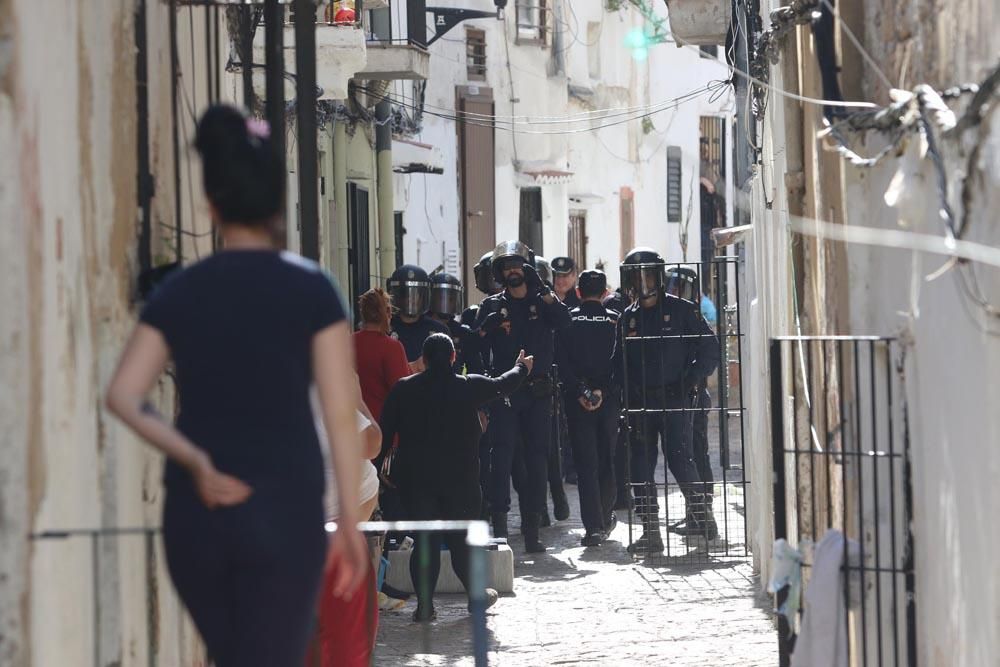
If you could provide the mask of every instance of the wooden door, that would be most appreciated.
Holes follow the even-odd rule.
[[[458,86],[457,91],[457,104],[460,120],[457,124],[459,144],[459,180],[461,223],[462,271],[466,297],[469,302],[479,302],[480,296],[476,291],[473,269],[483,254],[492,250],[496,244],[495,213],[495,147],[494,126],[479,116],[468,116],[464,114],[482,114],[487,117],[495,113],[491,88],[472,86]]]

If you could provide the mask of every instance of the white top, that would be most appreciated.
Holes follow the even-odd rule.
[[[326,481],[326,512],[328,521],[338,519],[340,513],[338,492],[332,462],[329,451],[327,434],[323,421],[316,390],[311,390],[311,400],[315,423],[324,458]],[[379,490],[379,482],[377,470],[370,460],[362,459],[359,483],[359,503],[363,504],[377,495]],[[356,411],[358,423],[358,432],[361,433],[372,424],[369,420],[361,411]]]

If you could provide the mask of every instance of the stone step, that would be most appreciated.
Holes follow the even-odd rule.
[[[496,590],[501,594],[513,593],[514,571],[513,553],[508,544],[499,544],[486,551],[487,561],[487,586]],[[415,592],[410,576],[408,559],[416,553],[412,550],[398,551],[389,551],[389,567],[385,582],[398,590],[410,593]],[[453,569],[451,563],[451,553],[444,549],[441,553],[441,568],[436,588],[436,593],[464,593],[465,590]]]

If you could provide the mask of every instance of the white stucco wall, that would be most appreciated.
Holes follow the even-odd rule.
[[[912,448],[918,663],[937,667],[995,664],[1000,651],[1000,586],[995,575],[1000,538],[990,519],[1000,508],[1000,494],[995,481],[1000,470],[1000,455],[994,445],[1000,438],[1000,417],[997,412],[1000,348],[996,319],[987,316],[963,295],[958,266],[931,281],[926,278],[942,266],[947,258],[897,248],[873,247],[848,245],[849,319],[845,330],[830,333],[902,335],[906,350],[905,396],[896,396],[907,403]],[[865,4],[865,44],[891,78],[904,77],[909,88],[925,80],[940,88],[980,80],[996,62],[995,3],[966,0],[937,4],[885,1]],[[749,415],[753,439],[769,444],[766,340],[773,335],[791,332],[788,313],[793,296],[789,291],[785,188],[779,177],[756,180],[753,241],[747,246],[750,308]],[[942,235],[940,206],[932,164],[891,157],[873,171],[846,167],[846,219],[850,225]],[[970,227],[965,239],[996,247],[1000,242],[995,219],[1000,200],[1000,121],[993,112],[978,140],[973,131],[960,141],[953,137],[941,138],[952,208],[962,218],[961,184],[968,171],[967,157],[975,140],[984,142],[971,191]],[[785,138],[782,104],[772,96],[765,136],[765,174],[783,174]],[[884,192],[903,163],[917,167],[906,183],[905,195],[899,208],[888,207]],[[994,305],[1000,302],[1000,269],[975,265],[983,293]],[[755,489],[769,491],[769,463],[762,451],[753,477]],[[886,101],[874,72],[863,74],[864,90],[877,101]],[[882,145],[873,136],[861,152],[873,155]],[[772,84],[781,89],[780,68],[772,68]],[[762,547],[769,518],[760,516]],[[765,210],[763,198],[775,199],[772,211]]]
[[[488,18],[464,22],[431,47],[431,71],[426,94],[427,110],[454,115],[457,85],[481,84],[492,88],[498,120],[519,116],[564,118],[602,109],[623,109],[665,101],[727,77],[721,63],[700,57],[697,50],[665,44],[650,48],[648,61],[635,61],[625,43],[627,32],[643,22],[633,8],[609,13],[601,0],[588,1],[558,4],[549,22],[563,34],[546,47],[516,42],[514,5],[508,7],[505,23]],[[683,212],[690,216],[688,260],[700,260],[699,161],[699,115],[731,116],[731,93],[709,103],[709,94],[651,117],[655,129],[644,136],[638,119],[596,131],[553,134],[557,131],[587,129],[587,124],[516,125],[516,134],[501,120],[496,129],[496,239],[517,237],[520,186],[538,186],[516,169],[540,164],[574,172],[569,182],[541,186],[543,213],[543,253],[550,258],[567,252],[567,227],[570,210],[586,210],[589,265],[602,261],[616,284],[620,249],[618,192],[623,185],[634,190],[636,243],[655,246],[671,261],[681,261],[678,223],[666,223],[666,147],[681,146],[683,153]],[[439,147],[445,155],[445,174],[396,176],[396,209],[405,211],[405,260],[419,263],[429,269],[442,262],[441,245],[457,248],[460,224],[457,135],[454,121],[424,115],[422,133],[415,139]],[[466,76],[465,27],[479,27],[487,33],[487,82],[470,82]],[[590,43],[600,51],[600,78],[591,80],[589,71]],[[494,5],[489,0],[446,2],[440,4],[492,11]],[[589,104],[569,95],[569,85],[590,87],[595,93]],[[410,83],[395,83],[395,96],[408,96]],[[552,55],[561,53],[565,71],[554,71]],[[589,23],[602,25],[596,35],[588,34]],[[693,191],[694,199],[689,213],[688,198]],[[623,120],[620,115],[599,124]]]
[[[1000,653],[1000,594],[994,555],[1000,547],[1000,533],[987,527],[1000,507],[1000,493],[995,482],[1000,470],[1000,454],[994,444],[1000,441],[1000,416],[991,408],[1000,402],[1000,337],[984,332],[998,327],[962,294],[958,268],[929,283],[925,277],[940,268],[947,258],[896,249],[853,246],[850,250],[852,327],[857,332],[894,333],[906,330],[908,319],[901,313],[916,312],[910,329],[913,344],[908,349],[906,400],[909,406],[914,483],[914,527],[916,550],[919,656],[920,664],[966,666],[992,664]],[[873,172],[850,172],[848,196],[859,204],[852,214],[852,224],[897,230],[904,219],[913,232],[941,235],[934,173],[927,162],[909,191],[902,216],[885,204],[884,193],[900,162],[892,160]],[[1000,129],[995,116],[981,155],[982,182],[973,188],[969,239],[995,247],[1000,243],[994,213],[1000,204]],[[954,142],[943,142],[956,214],[961,215],[958,193],[966,162]],[[976,265],[983,292],[995,303],[1000,299],[1000,269]]]

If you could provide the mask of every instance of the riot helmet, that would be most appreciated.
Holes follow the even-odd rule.
[[[389,293],[394,307],[403,315],[411,317],[419,317],[428,311],[430,303],[431,282],[426,271],[416,265],[404,265],[395,270],[387,282],[387,289]]]
[[[534,264],[534,254],[528,246],[518,240],[501,242],[492,253],[491,264],[494,277],[499,284],[505,287],[520,287],[525,281],[523,270],[525,264]],[[504,272],[516,269],[516,272],[505,278]]]
[[[453,318],[461,312],[463,291],[462,285],[458,278],[450,274],[442,272],[431,276],[430,299],[430,311],[435,314]]]
[[[622,271],[623,291],[629,295],[631,299],[642,299],[658,295],[665,286],[665,263],[663,257],[656,251],[647,247],[641,247],[631,250],[622,262]]]
[[[694,302],[698,302],[698,277],[697,272],[690,268],[686,267],[671,267],[666,271],[667,283],[667,292],[686,300]]]
[[[553,272],[549,261],[545,258],[540,256],[536,256],[534,264],[537,272],[541,280],[549,289],[553,289]]]
[[[496,280],[492,270],[492,252],[486,252],[476,265],[473,270],[476,288],[481,292],[489,296],[496,294],[502,291],[502,287]]]

